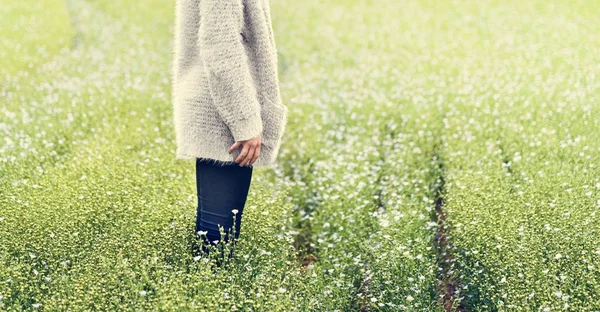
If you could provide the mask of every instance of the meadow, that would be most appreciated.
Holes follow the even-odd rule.
[[[90,0],[0,0],[0,310],[80,311],[85,310],[244,311],[600,311],[600,31],[600,2],[579,0],[484,1],[432,0],[271,0],[282,96],[290,117],[275,168],[254,171],[239,241],[234,245],[236,257],[219,269],[209,265],[215,259],[194,257],[190,253],[197,202],[193,162],[176,161],[170,92],[174,0],[114,1]]]

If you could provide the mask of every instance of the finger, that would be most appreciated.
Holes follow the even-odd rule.
[[[259,145],[256,149],[254,156],[250,163],[252,166],[256,162],[260,155],[261,149],[261,145]]]
[[[238,141],[236,142],[229,148],[228,152],[231,153],[236,149],[237,149],[237,148],[241,143],[242,142]]]
[[[242,150],[241,152],[236,159],[235,162],[239,163],[241,161],[245,159],[248,153],[249,149],[249,145],[247,144],[243,144],[242,146]]]
[[[249,156],[251,156],[253,152],[253,147],[251,145],[247,144],[248,145],[247,148],[248,149],[247,152],[241,160],[239,164],[241,165],[239,166],[244,166],[244,165],[247,161]]]
[[[242,164],[242,166],[244,166],[250,163],[254,157],[255,153],[256,155],[256,150],[257,150],[256,146],[252,145],[250,148],[248,155],[247,154],[246,158]]]

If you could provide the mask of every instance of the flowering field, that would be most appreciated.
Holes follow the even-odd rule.
[[[372,311],[600,311],[600,32],[600,2],[578,0],[532,1],[327,0],[271,0],[274,29],[279,52],[281,92],[291,114],[275,169],[255,170],[239,240],[235,245],[236,258],[223,267],[211,267],[209,258],[193,257],[190,252],[197,205],[194,164],[176,161],[170,99],[170,80],[174,9],[174,0],[114,1],[88,0],[0,1],[0,310],[46,310]]]

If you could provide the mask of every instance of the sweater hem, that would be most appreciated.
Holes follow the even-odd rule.
[[[186,145],[179,145],[174,156],[177,160],[192,161],[196,161],[200,159],[206,160],[215,165],[220,166],[235,164],[235,160],[239,155],[241,151],[241,147],[240,147],[230,154],[227,151],[230,145],[224,145],[221,143],[207,144],[206,142],[203,144],[195,144],[194,146]],[[262,144],[260,155],[252,166],[255,168],[272,168],[276,166],[276,159],[279,148],[273,148],[270,146]],[[223,140],[223,142],[228,142],[227,140]]]

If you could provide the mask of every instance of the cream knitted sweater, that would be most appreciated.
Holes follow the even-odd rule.
[[[277,52],[271,22],[269,0],[176,0],[174,55],[172,74],[172,95],[174,124],[177,148],[175,158],[185,160],[208,159],[219,165],[233,162],[241,151],[241,147],[229,155],[228,148],[237,141],[245,140],[261,135],[263,146],[253,167],[269,167],[273,165],[278,154],[282,138],[287,122],[288,109],[282,102],[279,90]]]

